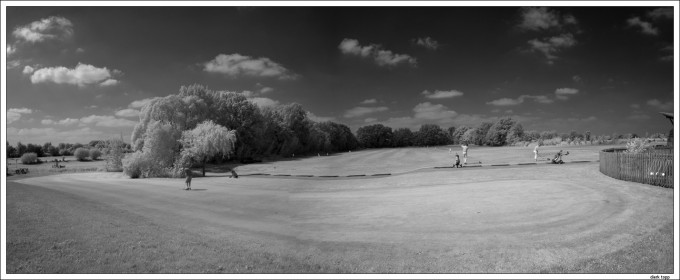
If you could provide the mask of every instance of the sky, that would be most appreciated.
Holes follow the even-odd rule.
[[[295,102],[301,104],[315,121],[329,120],[347,125],[354,131],[364,125],[380,123],[395,128],[405,127],[416,130],[424,123],[450,127],[471,126],[509,116],[523,124],[524,130],[591,131],[593,135],[619,133],[666,133],[673,127],[658,111],[674,111],[674,65],[677,61],[673,24],[673,7],[240,7],[6,7],[6,81],[6,139],[11,143],[86,143],[91,140],[122,136],[128,141],[141,107],[152,98],[178,93],[180,86],[198,83],[215,90],[241,92],[261,107]]]

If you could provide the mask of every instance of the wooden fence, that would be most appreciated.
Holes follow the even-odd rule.
[[[605,149],[600,152],[600,169],[601,173],[617,179],[660,186],[668,188],[673,188],[673,179],[674,175],[673,166],[673,149],[655,149],[650,151],[637,154],[624,153],[625,149]]]

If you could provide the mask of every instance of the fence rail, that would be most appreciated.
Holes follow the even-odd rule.
[[[622,180],[642,183],[660,186],[668,188],[673,188],[673,156],[672,149],[657,149],[647,152],[636,154],[624,153],[625,149],[608,149],[600,151],[600,172],[610,177]]]

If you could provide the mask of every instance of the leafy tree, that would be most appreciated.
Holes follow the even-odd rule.
[[[90,152],[88,149],[84,148],[80,147],[82,148],[77,148],[74,153],[75,158],[79,161],[84,161],[90,156]]]
[[[6,142],[6,147],[7,157],[9,158],[18,157],[17,153],[17,149],[11,145],[10,146],[9,142]]]
[[[101,151],[96,148],[91,148],[89,152],[89,155],[92,160],[96,160],[100,158],[102,153],[101,152]]]
[[[493,125],[493,123],[489,122],[484,122],[477,128],[476,132],[476,136],[474,138],[471,143],[473,143],[480,146],[485,144],[487,135],[490,129]]]
[[[460,144],[463,140],[462,139],[463,135],[468,131],[466,130],[470,130],[471,128],[466,126],[462,126],[455,130],[455,131],[452,136],[452,137],[454,144]]]
[[[472,128],[465,131],[465,132],[461,137],[459,142],[462,143],[477,143],[477,138],[478,140],[479,136],[478,130],[481,128]]]
[[[507,134],[507,140],[506,138],[507,143],[512,143],[510,144],[516,143],[523,140],[524,136],[524,131],[522,125],[519,123],[514,124],[509,130]]]
[[[27,152],[27,146],[21,143],[22,142],[17,142],[17,156],[20,156]]]
[[[592,141],[591,138],[591,133],[590,131],[586,131],[585,134],[585,141]]]
[[[114,172],[121,171],[123,167],[122,162],[124,155],[123,151],[125,144],[119,139],[113,138],[105,142],[107,145],[106,149],[108,155],[106,159],[106,170],[111,172],[112,171]]]
[[[357,131],[357,139],[362,146],[366,148],[378,148],[387,147],[391,146],[392,136],[393,136],[392,129],[381,124],[376,124],[360,127]]]
[[[449,138],[447,134],[439,125],[431,124],[422,124],[417,134],[416,139],[416,145],[421,146],[427,146],[444,145],[449,143]]]
[[[412,146],[414,143],[414,134],[410,129],[406,128],[400,128],[393,131],[393,139],[392,143],[394,147],[401,147]]]
[[[486,136],[486,144],[492,146],[501,146],[506,144],[507,140],[507,135],[511,127],[515,125],[516,122],[510,118],[502,118],[490,127],[488,132]]]
[[[180,141],[182,145],[181,160],[181,167],[186,167],[187,160],[192,160],[202,162],[203,166],[203,176],[205,176],[205,164],[208,159],[219,156],[227,156],[233,152],[236,140],[236,136],[235,132],[224,127],[216,124],[213,121],[209,120],[198,124],[194,129],[183,132]]]

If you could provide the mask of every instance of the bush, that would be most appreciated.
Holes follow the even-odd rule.
[[[161,177],[172,177],[171,170],[163,168],[163,167],[153,160],[148,158],[149,156],[140,151],[127,155],[122,161],[123,165],[123,173],[131,178],[138,178]]]
[[[84,161],[90,156],[90,152],[88,149],[84,148],[77,148],[74,153],[75,158],[80,161]]]
[[[21,160],[22,164],[35,164],[39,163],[38,160],[37,154],[35,153],[25,153],[21,156]]]
[[[60,155],[63,156],[70,156],[71,154],[68,149],[60,149],[59,152]]]
[[[626,151],[627,153],[636,154],[641,153],[647,151],[650,147],[650,145],[647,139],[641,138],[634,138],[627,141],[626,146],[627,150]]]
[[[102,153],[98,149],[94,148],[89,151],[89,155],[92,160],[96,160],[100,158]]]

